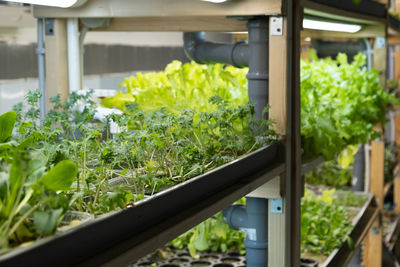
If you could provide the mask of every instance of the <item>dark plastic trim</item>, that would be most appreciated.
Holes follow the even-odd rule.
[[[389,27],[399,32],[400,32],[400,20],[399,20],[391,15],[389,13],[388,18]]]
[[[343,241],[342,245],[340,248],[333,251],[323,265],[324,266],[328,267],[347,266],[356,250],[360,246],[362,241],[368,232],[376,218],[378,217],[380,211],[377,205],[376,199],[370,194],[368,194],[368,199],[354,219],[352,223],[354,227],[350,234],[350,238],[354,241],[354,247],[352,250],[349,246],[347,241]]]
[[[354,4],[352,0],[312,0],[312,2],[315,2],[340,9],[357,13],[359,13],[376,17],[383,18],[386,16],[386,9],[385,5],[380,3],[371,1],[372,0],[363,0],[358,4]]]
[[[235,189],[237,199],[231,199],[232,202],[253,190],[273,177],[283,172],[283,167],[279,169],[267,169],[283,163],[280,145],[274,144],[267,147],[262,148],[244,157],[224,165],[214,170],[161,192],[148,199],[138,202],[135,206],[96,219],[73,230],[37,241],[33,245],[26,248],[16,249],[0,256],[0,265],[4,267],[9,266],[74,266],[80,264],[87,265],[88,263],[96,265],[113,260],[128,250],[136,242],[136,246],[140,246],[141,240],[135,241],[136,237],[143,236],[143,233],[152,233],[146,241],[156,237],[160,232],[166,232],[164,240],[154,240],[158,243],[166,242],[201,222],[196,219],[186,223],[185,227],[169,234],[167,230],[178,223],[168,224],[173,218],[179,217],[183,219],[195,215],[201,208],[205,210],[214,204],[207,202],[214,198],[213,202],[223,198]],[[152,246],[140,248],[140,253],[131,256],[130,260],[138,259],[157,248]],[[275,172],[252,186],[248,186],[256,179],[252,176],[261,177],[269,172]],[[230,191],[226,189],[234,188]],[[241,195],[237,195],[239,190]]]

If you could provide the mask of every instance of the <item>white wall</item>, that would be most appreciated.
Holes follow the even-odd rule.
[[[0,80],[0,114],[11,110],[14,105],[24,100],[24,96],[26,95],[29,90],[33,90],[38,88],[38,79],[29,78],[27,79],[5,80]],[[83,89],[107,89],[124,90],[119,87],[119,83],[123,82],[123,78],[136,74],[134,73],[116,73],[118,74],[98,75],[90,75],[84,77],[83,85]]]

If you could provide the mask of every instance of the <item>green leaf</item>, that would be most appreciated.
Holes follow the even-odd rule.
[[[17,192],[22,185],[23,181],[23,168],[22,163],[23,165],[22,159],[18,158],[16,159],[14,159],[14,161],[11,166],[9,174],[10,182],[10,191],[13,192],[14,196],[16,196]]]
[[[48,190],[56,191],[61,190],[66,190],[70,188],[78,172],[78,168],[73,162],[68,160],[65,160],[60,162],[55,166],[40,179],[41,183],[43,183]]]
[[[3,143],[9,140],[10,136],[11,137],[15,122],[17,115],[15,111],[10,111],[0,115],[0,143]]]
[[[58,222],[64,210],[60,209],[54,209],[56,210],[40,211],[35,211],[33,214],[34,225],[36,230],[38,234],[43,235],[48,235],[54,232],[56,228]]]
[[[207,250],[209,248],[208,243],[203,234],[199,234],[201,235],[196,236],[193,241],[193,244],[196,249],[196,250],[203,251]]]

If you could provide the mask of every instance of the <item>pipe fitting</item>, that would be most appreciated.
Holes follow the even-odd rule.
[[[190,59],[202,64],[209,63],[223,63],[232,65],[236,67],[244,67],[248,65],[248,45],[243,42],[239,42],[232,44],[215,43],[207,41],[204,36],[204,32],[187,32],[183,34],[184,42],[184,49],[186,54]]]
[[[263,267],[267,266],[268,256],[268,199],[247,197],[246,200],[246,206],[238,205],[231,206],[223,210],[223,217],[230,227],[237,230],[240,229],[246,234],[246,239],[244,243],[246,247],[246,256],[247,266]]]
[[[223,217],[226,223],[233,229],[238,230],[243,227],[245,227],[248,223],[248,219],[246,210],[246,206],[242,205],[233,205],[223,210]]]

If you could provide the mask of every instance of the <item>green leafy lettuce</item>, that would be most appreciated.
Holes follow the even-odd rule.
[[[106,98],[102,100],[102,105],[110,108],[114,107],[126,111],[126,103],[138,103],[143,110],[157,110],[164,108],[173,113],[178,113],[185,109],[191,109],[195,111],[206,112],[212,111],[216,108],[209,101],[210,97],[217,95],[235,107],[240,105],[244,105],[248,102],[247,91],[247,69],[239,69],[234,67],[221,64],[208,65],[198,64],[194,62],[184,64],[175,60],[166,66],[164,72],[139,73],[135,76],[126,78],[122,84],[126,89],[126,93],[120,92],[114,97]]]

